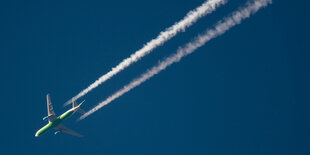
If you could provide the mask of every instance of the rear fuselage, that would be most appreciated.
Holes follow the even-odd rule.
[[[62,120],[64,120],[69,117],[72,116],[73,112],[74,114],[74,110],[73,108],[69,110],[62,114],[61,116],[57,117],[57,119],[52,122],[50,122],[46,125],[37,131],[35,135],[37,137],[43,134],[49,130],[56,127],[64,121]]]

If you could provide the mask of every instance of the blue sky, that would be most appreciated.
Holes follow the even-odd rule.
[[[63,103],[72,97],[153,38],[161,31],[183,18],[186,13],[200,5],[203,0],[129,1],[52,1],[17,1],[0,1],[0,59],[1,109],[0,118],[2,123],[0,143],[2,154],[135,154],[289,154],[309,154],[310,134],[309,117],[310,99],[309,48],[307,44],[309,33],[309,12],[307,7],[310,2],[302,1],[274,0],[272,4],[223,35],[211,41],[184,59],[87,118],[77,123],[77,115],[64,122],[68,127],[85,135],[82,139],[63,134],[54,136],[52,131],[38,138],[34,137],[35,132],[45,124],[42,119],[46,114],[46,94],[50,92],[56,115],[64,112],[70,107],[62,107]],[[84,97],[86,101],[83,105],[84,110],[88,110],[165,57],[175,52],[179,46],[183,45],[246,2],[245,0],[230,0],[226,5],[219,8],[213,13],[200,20],[185,32],[180,34],[141,60],[102,85]]]

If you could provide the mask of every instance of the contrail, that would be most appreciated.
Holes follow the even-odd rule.
[[[212,12],[218,7],[223,4],[225,4],[227,0],[209,0],[205,2],[202,5],[191,11],[181,20],[165,30],[165,31],[161,32],[155,39],[153,39],[145,45],[141,49],[137,51],[129,57],[125,59],[119,64],[107,73],[103,75],[93,83],[79,93],[64,104],[65,106],[69,104],[73,101],[78,99],[82,97],[92,90],[118,73],[148,54],[157,47],[160,46],[173,37],[178,33],[182,31],[186,31],[184,30],[189,27],[193,24],[200,18]]]
[[[138,86],[160,72],[165,69],[172,64],[180,61],[183,57],[188,55],[195,51],[198,48],[202,46],[207,42],[216,37],[221,35],[227,31],[232,27],[236,25],[241,23],[242,20],[250,17],[250,15],[256,13],[259,9],[268,5],[273,0],[255,0],[257,1],[248,2],[245,7],[241,8],[236,11],[230,16],[218,22],[214,27],[214,29],[207,30],[204,34],[198,36],[192,41],[188,43],[183,47],[178,49],[176,53],[166,58],[156,66],[153,67],[143,74],[138,78],[134,80],[115,93],[86,113],[77,120],[81,120],[85,118],[111,102],[124,94],[134,88]]]

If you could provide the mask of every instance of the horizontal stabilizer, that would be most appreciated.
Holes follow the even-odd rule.
[[[77,112],[81,114],[85,114],[86,112],[82,109],[80,107],[85,101],[86,100],[83,101],[79,104],[76,103],[76,101],[73,101],[72,104],[72,108],[74,108],[78,107],[76,111]]]

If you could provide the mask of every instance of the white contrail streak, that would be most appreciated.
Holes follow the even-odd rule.
[[[80,121],[85,118],[111,102],[124,94],[134,88],[138,86],[160,72],[165,69],[172,64],[177,62],[181,60],[181,58],[190,54],[210,40],[224,33],[234,26],[241,23],[242,20],[250,17],[250,15],[255,13],[261,8],[267,5],[273,1],[270,0],[257,0],[252,2],[248,2],[245,7],[239,9],[230,16],[217,23],[214,27],[214,29],[207,30],[204,34],[198,36],[192,41],[188,43],[183,47],[178,49],[176,53],[166,58],[156,66],[150,69],[145,73],[140,76],[139,78],[135,79],[131,82],[115,93],[86,113],[79,118]]]
[[[223,4],[225,4],[227,0],[209,0],[205,2],[202,5],[191,11],[181,20],[165,30],[165,31],[161,32],[157,37],[149,42],[145,45],[141,49],[137,51],[129,57],[125,59],[119,64],[107,73],[103,75],[93,83],[83,90],[78,94],[65,103],[64,105],[67,105],[85,95],[89,92],[115,75],[148,54],[157,47],[160,46],[173,37],[178,33],[182,31],[186,31],[184,30],[189,27],[193,24],[200,18],[212,12],[218,7]]]

